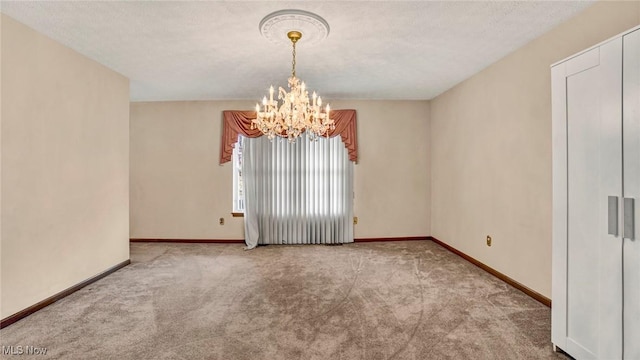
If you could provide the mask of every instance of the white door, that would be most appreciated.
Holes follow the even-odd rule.
[[[553,67],[554,151],[554,228],[553,232],[554,250],[553,315],[552,336],[554,344],[578,359],[620,359],[622,355],[622,252],[621,217],[622,197],[622,116],[621,112],[622,68],[622,40],[618,38]]]
[[[633,221],[627,219],[627,229],[624,233],[624,321],[624,359],[640,359],[640,243],[638,225],[640,225],[640,96],[640,29],[623,36],[623,88],[624,104],[623,109],[624,149],[624,196],[626,200],[633,199],[633,214],[626,214],[629,216],[633,215]],[[632,204],[628,203],[629,209]]]

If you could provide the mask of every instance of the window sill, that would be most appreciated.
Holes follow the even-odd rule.
[[[244,217],[244,213],[234,212],[230,213],[232,214],[232,217]]]

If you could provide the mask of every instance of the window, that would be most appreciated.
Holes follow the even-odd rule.
[[[325,209],[333,213],[338,213],[342,211],[340,199],[342,198],[344,189],[339,188],[334,190],[329,194],[324,194],[327,181],[332,182],[338,181],[346,175],[337,161],[329,161],[329,158],[325,156],[318,157],[317,152],[318,143],[314,146],[308,145],[304,147],[310,162],[305,162],[305,173],[317,175],[307,183],[307,191],[316,194],[322,194],[326,196],[310,197],[308,200],[308,206],[315,209]],[[234,147],[232,156],[233,170],[233,214],[244,214],[245,208],[245,201],[242,169],[243,157],[243,145],[247,139],[243,136],[239,134],[238,141]],[[282,181],[289,178],[289,174],[292,170],[285,163],[272,170],[271,174]],[[339,138],[328,140],[331,142],[343,146]],[[277,139],[273,141],[282,141],[281,147],[287,143],[281,139]],[[305,136],[298,141],[309,141]],[[329,150],[323,147],[323,152]],[[287,193],[282,195],[286,197]],[[323,181],[319,181],[320,177]]]
[[[235,145],[233,152],[232,160],[233,164],[233,213],[244,213],[245,205],[243,188],[242,173],[242,149],[244,137],[241,135],[238,136],[238,141]]]
[[[244,139],[242,150],[244,196],[247,206],[243,217],[248,230],[244,237],[247,245],[250,249],[259,244],[307,244],[344,243],[353,241],[353,164],[349,159],[348,153],[340,137],[318,139],[314,141],[305,136],[290,144],[287,139],[275,139],[271,142],[266,136]]]

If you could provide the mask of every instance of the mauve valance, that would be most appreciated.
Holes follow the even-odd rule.
[[[220,156],[220,165],[231,160],[233,150],[239,134],[248,137],[258,137],[263,135],[260,130],[251,128],[251,121],[256,118],[256,111],[238,111],[228,110],[223,112],[223,126]],[[329,132],[329,137],[340,135],[343,142],[348,151],[350,160],[357,163],[357,127],[356,110],[349,109],[345,110],[331,110],[331,116],[335,123],[335,129]]]

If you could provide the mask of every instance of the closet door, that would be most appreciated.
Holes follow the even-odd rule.
[[[622,90],[622,39],[618,38],[573,58],[553,68],[553,171],[554,224],[553,233],[553,276],[552,339],[554,344],[578,359],[620,359],[622,355],[622,248],[621,225],[622,187],[622,116],[621,112]]]
[[[624,153],[624,196],[627,203],[625,216],[626,228],[624,232],[624,271],[624,359],[640,359],[640,243],[638,227],[640,223],[640,212],[638,208],[640,200],[640,29],[623,36],[623,125],[624,135],[623,139]]]

